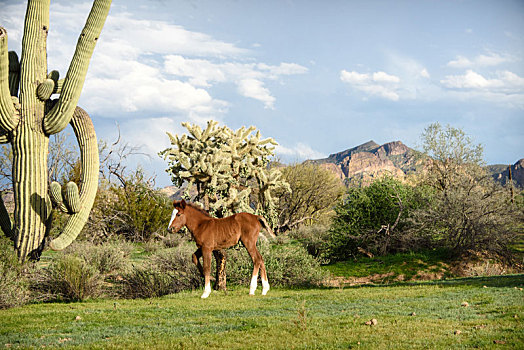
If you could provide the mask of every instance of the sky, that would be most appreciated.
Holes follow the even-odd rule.
[[[188,132],[180,123],[189,122],[204,126],[211,118],[233,129],[253,125],[266,137],[272,137],[279,143],[275,157],[286,163],[322,158],[372,140],[380,144],[399,140],[411,147],[421,149],[420,135],[428,125],[435,122],[463,129],[475,143],[483,144],[486,164],[513,164],[524,155],[524,1],[496,0],[426,0],[398,1],[250,0],[114,0],[91,62],[79,105],[91,115],[99,138],[111,142],[117,138],[119,129],[123,141],[140,148],[148,157],[140,156],[133,159],[156,178],[157,186],[170,185],[166,162],[157,153],[170,146],[166,132],[179,135]],[[51,1],[48,43],[48,70],[57,69],[64,77],[91,6],[90,1],[62,0]],[[20,52],[26,1],[0,0],[0,25],[7,29],[9,50]]]

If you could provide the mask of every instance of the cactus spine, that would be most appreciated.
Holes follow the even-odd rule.
[[[80,193],[73,185],[66,185],[65,203],[59,207],[71,214],[63,232],[49,244],[51,248],[59,250],[64,248],[74,240],[85,223],[96,193],[98,178],[98,154],[96,136],[89,116],[76,106],[83,86],[90,59],[108,13],[111,0],[94,0],[92,8],[78,41],[75,52],[65,78],[61,82],[56,71],[47,72],[46,40],[49,27],[49,0],[28,0],[25,20],[20,63],[16,54],[7,50],[7,31],[0,27],[0,142],[11,143],[13,150],[13,188],[15,201],[14,224],[9,224],[9,217],[4,206],[0,205],[1,226],[5,234],[12,239],[20,260],[24,261],[27,257],[38,258],[44,248],[45,236],[51,225],[51,203],[48,193],[47,159],[49,136],[62,131],[70,122],[80,145],[82,165],[82,177]],[[60,93],[58,100],[50,100],[52,93]]]

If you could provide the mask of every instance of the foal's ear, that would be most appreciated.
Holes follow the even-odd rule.
[[[176,208],[178,203],[178,201],[176,200],[174,200],[172,204],[174,205],[172,206]]]
[[[180,204],[181,209],[185,209],[186,205],[186,203],[184,199],[182,199],[179,204]]]

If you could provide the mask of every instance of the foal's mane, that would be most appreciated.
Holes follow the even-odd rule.
[[[186,201],[186,205],[198,211],[208,217],[212,217],[211,216],[208,212],[203,209],[202,209],[196,205],[192,203],[187,203]]]

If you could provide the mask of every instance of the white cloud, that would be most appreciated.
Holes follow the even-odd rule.
[[[253,98],[264,102],[265,108],[273,109],[274,107],[275,98],[271,94],[269,90],[263,86],[263,84],[260,80],[252,79],[243,79],[238,82],[238,90],[240,94],[244,96]]]
[[[283,157],[291,161],[301,161],[311,159],[318,159],[325,158],[326,155],[320,152],[314,150],[308,145],[300,142],[291,147],[285,147],[280,144],[276,146],[275,151],[276,155]]]
[[[164,65],[167,73],[182,77],[189,78],[189,83],[198,86],[208,87],[217,83],[234,83],[237,87],[237,91],[243,96],[255,99],[263,102],[266,108],[274,108],[275,99],[264,85],[264,80],[277,80],[283,75],[302,74],[308,71],[306,67],[293,63],[282,63],[277,66],[273,66],[262,63],[253,63],[227,62],[215,63],[209,60],[185,58],[179,55],[170,55],[166,57]]]
[[[493,53],[486,55],[482,54],[477,56],[472,59],[462,56],[457,56],[456,59],[452,60],[447,63],[447,66],[453,68],[462,68],[483,67],[496,66],[504,63],[513,61],[514,59],[507,55],[503,56]]]
[[[376,96],[394,101],[398,101],[400,97],[397,91],[400,78],[381,71],[370,74],[360,73],[353,71],[349,72],[343,69],[340,74],[340,79],[344,82],[349,84],[355,89],[366,93],[370,95]]]
[[[367,83],[370,79],[370,75],[368,74],[363,74],[353,71],[349,72],[345,70],[342,70],[340,75],[340,79],[344,82],[346,82],[352,84],[362,84]]]
[[[381,71],[379,72],[373,73],[373,81],[380,83],[382,82],[387,83],[399,83],[401,79],[396,76],[387,74],[387,73]]]
[[[524,79],[513,72],[507,71],[497,71],[490,77],[486,77],[472,70],[468,70],[464,75],[449,75],[440,81],[443,87],[449,91],[449,96],[467,100],[475,99],[497,103],[509,107],[524,109]]]
[[[481,90],[497,92],[516,93],[524,93],[524,78],[520,77],[514,73],[507,71],[497,72],[495,78],[486,78],[480,74],[472,70],[468,70],[464,75],[449,75],[439,82],[446,88],[457,89]]]

